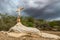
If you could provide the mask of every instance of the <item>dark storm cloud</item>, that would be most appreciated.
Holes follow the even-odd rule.
[[[12,15],[16,14],[16,11],[17,7],[22,6],[24,6],[25,9],[24,10],[22,13],[23,15],[27,15],[32,16],[36,18],[49,19],[53,19],[58,18],[59,20],[60,16],[60,0],[0,0],[0,11],[1,13],[5,13],[14,14]]]
[[[38,7],[36,8],[28,8],[23,11],[27,13],[27,14],[36,18],[49,19],[54,19],[60,17],[60,0],[51,0],[51,2],[52,3],[48,4],[42,8],[42,9]],[[39,4],[40,4],[40,2],[36,2]]]

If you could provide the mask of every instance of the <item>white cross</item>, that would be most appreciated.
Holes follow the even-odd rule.
[[[19,17],[20,15],[21,10],[25,9],[23,7],[19,7],[16,12],[18,12]]]

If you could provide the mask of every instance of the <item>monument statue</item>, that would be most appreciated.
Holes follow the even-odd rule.
[[[17,22],[17,23],[20,22],[20,13],[24,8],[23,7],[19,7],[16,12],[18,13]]]

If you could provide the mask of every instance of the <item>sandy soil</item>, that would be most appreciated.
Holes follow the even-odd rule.
[[[53,34],[60,36],[60,31],[41,31],[43,32]]]
[[[39,36],[35,37],[31,36],[31,35],[24,36],[17,38],[11,37],[6,34],[5,34],[1,32],[0,33],[0,40],[55,40],[57,39],[52,39],[40,37]],[[58,34],[56,35],[60,34],[60,32],[55,32],[43,31],[49,33]]]

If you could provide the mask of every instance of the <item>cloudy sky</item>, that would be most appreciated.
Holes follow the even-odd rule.
[[[50,20],[60,20],[60,0],[0,0],[0,13],[6,13],[16,15],[17,13],[16,14],[16,9],[19,7],[24,7],[25,8],[21,13],[21,15],[31,16],[37,18],[45,19]]]

